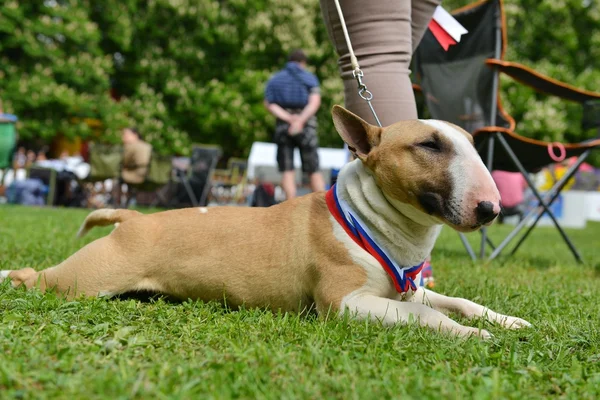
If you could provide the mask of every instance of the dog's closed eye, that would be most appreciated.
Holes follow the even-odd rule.
[[[441,147],[439,141],[434,139],[428,139],[424,141],[419,143],[418,144],[419,147],[434,151],[441,151]]]

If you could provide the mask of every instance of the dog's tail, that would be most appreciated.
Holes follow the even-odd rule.
[[[94,211],[88,215],[77,233],[77,237],[80,238],[84,236],[95,226],[106,226],[114,224],[117,225],[120,223],[139,216],[142,215],[140,212],[131,210],[121,209],[100,209]]]

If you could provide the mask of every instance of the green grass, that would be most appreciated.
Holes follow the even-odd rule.
[[[229,311],[219,304],[195,302],[171,303],[160,298],[152,301],[86,299],[73,302],[62,301],[51,294],[10,289],[6,282],[0,285],[0,398],[142,399],[155,398],[203,399],[214,398],[373,398],[434,399],[503,398],[530,399],[551,397],[581,399],[600,398],[600,362],[599,223],[581,231],[569,231],[587,262],[578,266],[554,229],[539,228],[515,257],[485,265],[468,261],[456,234],[445,228],[433,255],[438,292],[469,298],[500,312],[528,319],[535,327],[519,331],[506,331],[497,326],[484,326],[495,335],[494,340],[458,339],[413,326],[382,327],[378,324],[333,318],[327,320],[290,314],[276,315],[260,310]],[[85,240],[74,240],[74,235],[86,212],[77,210],[24,208],[0,206],[0,269],[14,269],[28,265],[40,270],[59,262],[86,243],[109,232],[108,228],[95,231]],[[490,229],[493,237],[499,239],[509,229],[500,226]]]

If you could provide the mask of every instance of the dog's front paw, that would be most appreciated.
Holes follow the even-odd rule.
[[[517,317],[507,316],[503,316],[500,321],[500,324],[504,327],[508,329],[519,329],[529,327],[531,327],[531,324],[527,321],[523,319]]]
[[[481,329],[473,327],[462,327],[463,329],[459,332],[457,333],[461,336],[466,337],[472,337],[470,336],[478,337],[484,340],[488,340],[493,338],[494,336],[488,331],[484,329]]]

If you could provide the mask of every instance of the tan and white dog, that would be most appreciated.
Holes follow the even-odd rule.
[[[133,291],[155,291],[182,299],[224,300],[232,306],[265,307],[275,310],[298,311],[312,307],[320,314],[350,312],[358,318],[372,318],[387,325],[415,321],[422,325],[463,336],[476,335],[486,338],[491,336],[487,331],[458,324],[443,313],[453,311],[472,318],[484,318],[508,328],[518,328],[531,325],[522,319],[503,315],[468,300],[443,296],[421,287],[401,294],[380,262],[353,239],[330,211],[325,191],[308,195],[268,208],[243,208],[223,207],[176,210],[147,215],[127,210],[97,210],[87,217],[80,231],[81,236],[94,226],[117,225],[112,233],[87,245],[59,265],[37,272],[31,268],[1,272],[0,279],[10,277],[13,286],[53,288],[70,298],[78,296],[110,296]],[[500,211],[500,196],[492,179],[473,146],[471,136],[455,125],[435,120],[403,121],[384,128],[374,127],[340,106],[332,109],[336,129],[358,158],[341,169],[335,189],[339,199],[370,233],[370,237],[400,266],[418,266],[431,251],[443,223],[463,232],[475,230],[492,222]]]

